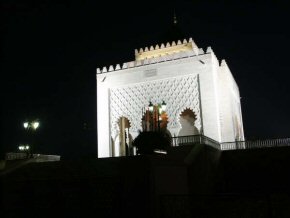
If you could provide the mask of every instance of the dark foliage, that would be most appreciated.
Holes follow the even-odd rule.
[[[166,132],[162,131],[158,132],[149,131],[147,132],[140,132],[140,133],[135,139],[132,144],[134,146],[137,148],[137,153],[140,154],[153,154],[155,149],[158,150],[167,150],[167,148],[171,145],[172,141],[170,134],[169,134]]]

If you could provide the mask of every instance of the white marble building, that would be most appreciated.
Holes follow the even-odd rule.
[[[166,117],[166,127],[172,136],[180,136],[201,134],[220,142],[228,142],[244,140],[244,136],[239,91],[238,87],[225,61],[219,62],[212,49],[208,47],[205,52],[195,44],[191,39],[143,48],[135,51],[135,60],[124,64],[97,69],[97,120],[98,142],[98,157],[106,157],[124,155],[124,149],[121,144],[125,140],[129,141],[135,138],[140,130],[145,129],[142,120],[150,102],[156,106],[166,102],[166,109],[164,113]]]

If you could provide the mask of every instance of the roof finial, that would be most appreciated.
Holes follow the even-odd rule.
[[[175,9],[174,7],[174,15],[173,20],[174,18],[174,24],[177,24],[177,21]]]

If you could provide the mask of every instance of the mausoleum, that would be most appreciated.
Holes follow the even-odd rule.
[[[97,117],[98,157],[125,156],[126,145],[130,147],[133,139],[142,131],[166,131],[173,137],[179,137],[195,135],[203,135],[220,143],[225,142],[244,141],[244,134],[239,89],[225,60],[219,61],[210,46],[205,51],[197,46],[191,38],[143,48],[135,49],[135,60],[114,66],[100,68],[96,69],[97,91]]]

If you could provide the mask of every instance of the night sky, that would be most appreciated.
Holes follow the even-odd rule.
[[[1,3],[1,141],[1,148],[7,151],[14,151],[18,145],[28,139],[21,123],[27,119],[39,118],[41,126],[33,136],[38,144],[37,150],[42,153],[59,154],[66,156],[73,156],[96,153],[96,89],[95,72],[96,68],[134,60],[134,49],[152,45],[170,40],[169,33],[173,23],[173,12],[175,8],[180,30],[186,38],[192,37],[196,44],[203,49],[210,45],[220,61],[225,58],[240,89],[245,136],[249,139],[290,137],[289,90],[290,71],[289,66],[289,7],[279,1],[248,2],[244,1],[232,3],[225,1],[176,1],[175,3],[151,1],[140,1],[126,4],[123,0],[121,3],[92,1],[19,1],[5,1]]]

